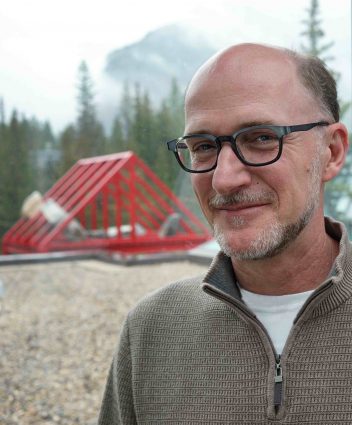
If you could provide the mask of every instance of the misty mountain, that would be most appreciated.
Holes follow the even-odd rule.
[[[106,67],[105,71],[113,80],[119,83],[126,81],[133,83],[138,81],[142,87],[148,90],[153,98],[163,97],[169,89],[171,79],[175,77],[183,88],[186,86],[196,69],[210,56],[215,52],[215,49],[209,45],[204,36],[197,34],[183,26],[177,24],[164,27],[149,33],[139,42],[114,51],[108,55]]]
[[[175,24],[161,28],[149,33],[140,41],[111,52],[107,58],[105,70],[105,79],[102,97],[99,102],[102,118],[105,122],[113,120],[112,111],[116,111],[124,83],[128,83],[132,90],[137,81],[142,90],[147,90],[153,103],[157,104],[169,93],[172,79],[176,78],[181,89],[184,90],[197,68],[217,50],[211,44],[202,33],[183,25]]]

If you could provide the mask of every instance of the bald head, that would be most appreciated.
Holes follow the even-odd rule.
[[[226,49],[211,57],[196,73],[191,81],[186,94],[186,115],[188,109],[199,104],[201,93],[203,102],[210,101],[214,95],[218,97],[220,92],[225,98],[230,95],[240,95],[239,87],[246,88],[246,92],[250,95],[253,90],[258,92],[259,98],[261,86],[270,87],[274,96],[281,92],[282,96],[282,102],[285,102],[286,93],[290,90],[293,84],[300,83],[305,92],[305,96],[309,97],[321,110],[325,117],[331,121],[339,121],[339,108],[337,100],[336,83],[322,62],[318,58],[301,55],[290,50],[255,44],[240,44]]]
[[[194,86],[203,81],[218,78],[220,81],[229,76],[231,80],[237,78],[244,73],[250,72],[254,65],[260,68],[268,61],[276,62],[287,61],[288,59],[288,55],[284,53],[284,49],[275,48],[267,46],[255,44],[247,44],[235,45],[219,52],[210,58],[198,69],[191,81],[189,86],[187,95],[192,94],[192,90]]]

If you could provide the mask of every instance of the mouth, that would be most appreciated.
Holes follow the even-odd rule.
[[[221,211],[222,210],[236,213],[248,210],[251,210],[263,207],[268,205],[267,201],[262,203],[244,203],[232,205],[221,206],[214,208]]]
[[[209,201],[209,207],[216,213],[224,214],[230,216],[235,216],[257,214],[260,210],[273,204],[275,200],[275,196],[272,192],[266,191],[251,193],[241,191],[243,192],[238,192],[231,195],[225,195],[215,194]]]
[[[269,205],[266,201],[265,203],[258,203],[244,204],[228,205],[221,207],[216,207],[215,209],[218,213],[222,213],[231,216],[240,215],[244,215],[257,214],[260,210]]]

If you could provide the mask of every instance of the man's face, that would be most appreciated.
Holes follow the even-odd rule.
[[[316,220],[318,208],[322,211],[321,167],[320,163],[323,128],[302,132],[296,132],[285,137],[282,156],[276,163],[262,167],[250,167],[242,164],[232,151],[229,143],[224,143],[219,155],[217,168],[211,172],[192,175],[192,184],[204,214],[214,230],[214,234],[225,253],[236,259],[257,259],[273,256],[299,235],[304,228]],[[236,61],[219,63],[208,72],[204,72],[191,84],[186,101],[186,133],[209,133],[215,135],[230,135],[242,128],[252,125],[267,123],[279,125],[293,125],[319,121],[323,118],[319,108],[299,81],[293,64],[281,54],[266,52],[264,56],[249,56],[240,52]]]

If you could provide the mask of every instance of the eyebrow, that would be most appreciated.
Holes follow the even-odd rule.
[[[237,131],[243,128],[252,127],[262,125],[275,125],[272,120],[262,120],[260,121],[254,121],[246,122],[242,123],[240,127]]]
[[[233,134],[242,129],[261,125],[276,125],[278,124],[274,124],[272,120],[263,120],[259,121],[250,121],[241,123],[241,125],[235,130],[230,134]],[[184,135],[199,134],[212,134],[215,136],[219,136],[212,133],[212,131],[208,129],[201,129],[199,130],[193,131],[185,133]]]

